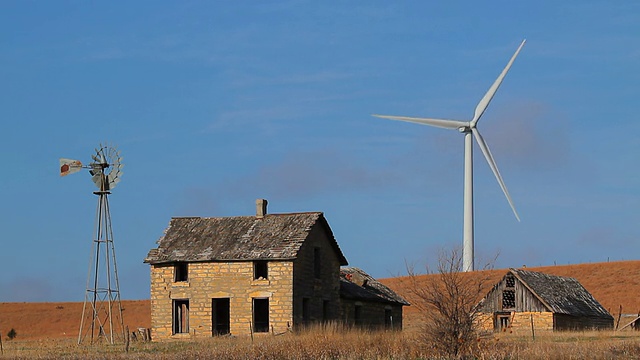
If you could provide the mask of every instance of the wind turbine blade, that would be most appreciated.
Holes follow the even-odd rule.
[[[522,41],[522,42],[506,66],[490,88],[478,104],[475,110],[474,116],[470,123],[471,123],[471,127],[475,127],[476,123],[485,111],[489,104],[502,82],[507,73],[521,50],[525,43],[526,39]]]
[[[472,128],[472,132],[478,143],[487,161],[499,184],[510,205],[515,216],[518,221],[520,221],[520,219],[506,186],[500,174],[496,163],[487,145],[477,128]]]
[[[457,129],[469,126],[469,123],[464,121],[450,120],[442,119],[420,118],[411,117],[395,116],[381,115],[373,114],[374,117],[410,122],[426,125],[449,129]]]

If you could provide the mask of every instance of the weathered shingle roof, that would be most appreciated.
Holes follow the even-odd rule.
[[[555,313],[578,316],[612,317],[609,313],[575,278],[565,277],[517,269],[510,269],[510,272],[515,276],[551,311]]]
[[[323,228],[342,265],[347,263],[322,212],[307,212],[309,213],[268,214],[261,218],[254,216],[246,216],[211,218],[193,217],[180,217],[172,218],[164,236],[158,240],[158,248],[150,250],[144,262],[154,264],[182,261],[187,262],[255,260],[295,259],[300,248],[314,226],[319,226]]]
[[[410,305],[406,300],[389,288],[379,282],[362,270],[356,267],[342,267],[340,271],[340,296],[344,298],[358,300],[391,303],[409,306]]]

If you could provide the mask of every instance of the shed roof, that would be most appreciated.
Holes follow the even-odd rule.
[[[386,286],[379,282],[362,270],[356,267],[342,267],[340,271],[340,296],[348,299],[379,302],[397,304],[406,306],[410,305],[405,299]]]
[[[312,228],[319,226],[325,231],[329,240],[337,255],[341,265],[346,265],[347,261],[339,247],[322,212],[304,212],[306,213],[266,214],[262,219],[254,216],[218,217],[173,217],[165,231],[165,235],[158,240],[158,248],[150,250],[144,262],[152,264],[175,262],[232,261],[253,260],[278,260],[295,259],[300,248],[309,235]]]
[[[613,318],[610,314],[575,278],[559,276],[512,268],[510,272],[524,284],[551,312],[569,315],[580,316],[607,317]]]

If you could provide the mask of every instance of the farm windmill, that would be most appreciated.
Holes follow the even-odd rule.
[[[80,161],[60,158],[60,175],[64,176],[87,168],[92,176],[92,180],[99,190],[93,193],[98,196],[98,202],[95,226],[95,238],[93,239],[83,309],[78,338],[79,345],[87,336],[92,344],[96,339],[104,338],[113,344],[118,333],[124,338],[124,327],[115,252],[108,199],[110,192],[120,181],[122,174],[122,158],[119,151],[112,147],[105,145],[100,145],[92,156],[92,162],[85,166]]]
[[[499,171],[496,163],[484,139],[477,128],[477,123],[484,113],[507,73],[527,40],[524,39],[504,69],[477,105],[473,117],[470,121],[449,120],[445,119],[422,118],[382,115],[372,115],[381,118],[404,121],[448,129],[456,130],[464,134],[465,140],[464,155],[464,211],[463,234],[463,271],[474,271],[474,240],[473,185],[473,138],[474,136],[500,186],[517,220],[520,220],[508,191]]]

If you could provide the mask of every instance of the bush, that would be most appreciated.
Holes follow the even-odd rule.
[[[16,333],[15,329],[11,328],[9,332],[7,334],[8,339],[10,340],[14,339],[17,335],[17,331]]]
[[[442,251],[438,259],[437,272],[434,276],[426,277],[423,282],[410,266],[408,266],[409,279],[408,290],[413,299],[412,304],[419,310],[425,321],[422,334],[423,342],[437,353],[449,358],[463,358],[471,354],[478,338],[476,326],[477,315],[476,306],[485,291],[485,285],[489,279],[487,274],[479,273],[471,273],[463,272],[463,259],[461,250],[456,249],[449,251]],[[488,269],[492,267],[493,261],[483,268]]]

